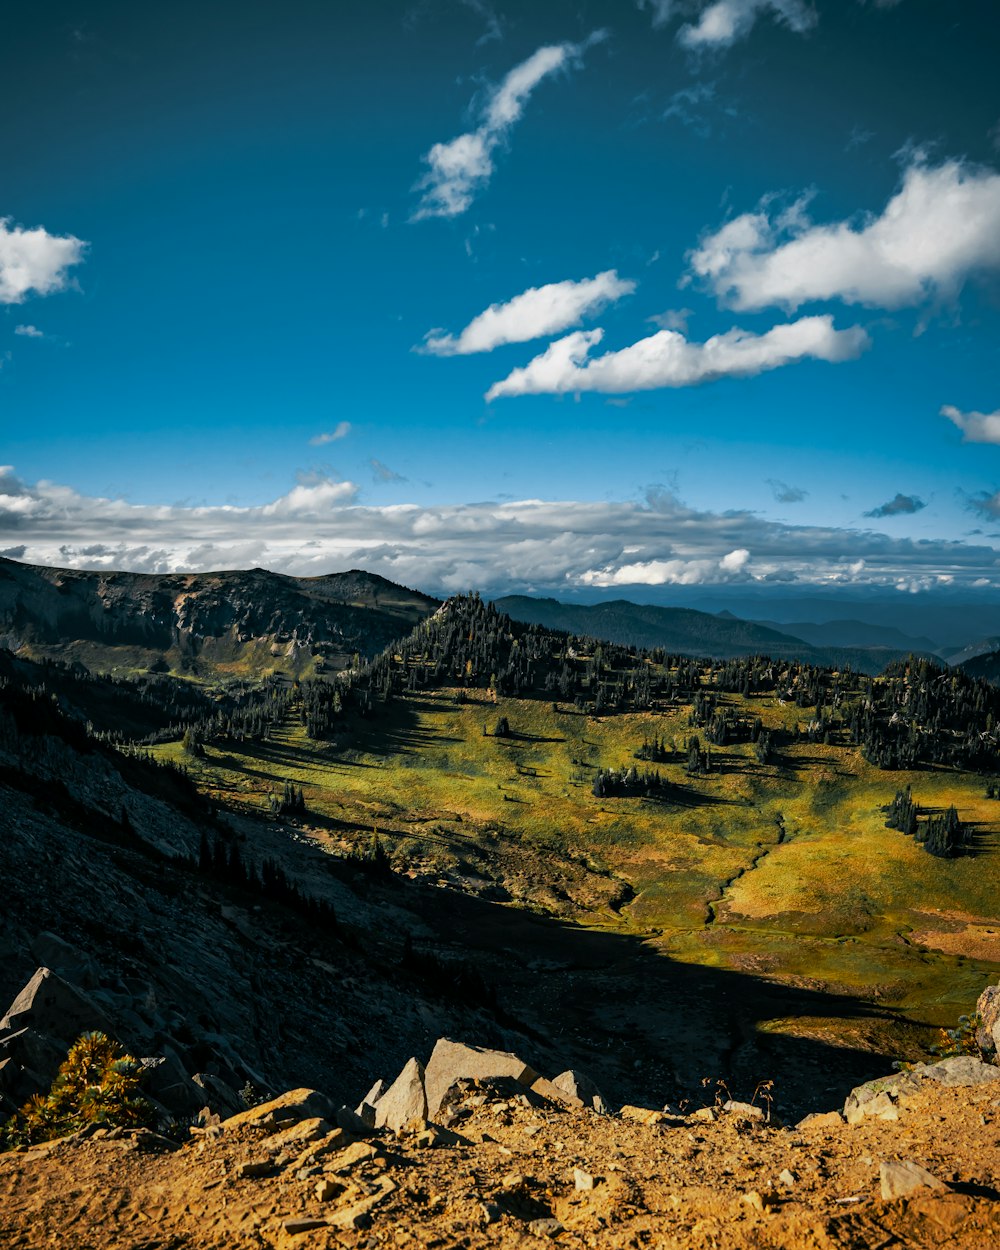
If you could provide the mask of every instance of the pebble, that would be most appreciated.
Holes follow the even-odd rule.
[[[573,1173],[575,1188],[578,1191],[588,1191],[593,1190],[595,1182],[593,1176],[580,1168],[575,1168]]]

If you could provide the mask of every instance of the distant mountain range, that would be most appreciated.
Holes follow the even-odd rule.
[[[271,672],[301,679],[349,667],[355,655],[370,658],[439,609],[441,600],[358,569],[316,577],[290,577],[259,569],[199,574],[150,574],[46,568],[0,558],[0,645],[34,659],[53,658],[108,672],[167,672],[198,677],[256,678]],[[969,673],[990,668],[989,654],[1000,651],[1000,637],[987,637],[960,650],[939,646],[930,635],[854,618],[816,623],[742,619],[725,610],[718,613],[617,600],[592,604],[565,603],[552,598],[508,596],[495,600],[496,606],[515,620],[626,645],[720,659],[756,654],[876,674],[894,660],[916,653],[964,666]]]
[[[691,609],[641,605],[619,600],[591,605],[563,603],[551,598],[536,599],[526,596],[509,596],[495,600],[496,607],[516,620],[641,648],[663,647],[667,652],[721,658],[760,654],[779,659],[796,660],[821,666],[842,667],[848,664],[856,670],[874,674],[879,672],[889,663],[915,651],[932,654],[932,647],[912,646],[910,642],[930,642],[898,636],[904,645],[844,645],[831,642],[818,646],[768,623],[744,620],[724,611],[716,615]],[[873,635],[898,633],[873,627]]]
[[[756,623],[802,640],[818,648],[842,648],[887,649],[911,653],[943,654],[936,641],[924,635],[912,636],[895,627],[875,624],[855,619],[840,619],[820,623],[812,622],[781,623],[765,619]]]

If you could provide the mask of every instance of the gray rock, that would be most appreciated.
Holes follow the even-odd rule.
[[[529,1222],[528,1228],[535,1236],[553,1238],[563,1231],[563,1226],[556,1218],[539,1218]]]
[[[529,1087],[538,1077],[538,1073],[512,1053],[496,1051],[463,1044],[443,1038],[438,1040],[426,1067],[424,1080],[427,1102],[427,1118],[434,1120],[447,1092],[456,1081],[467,1079],[511,1078],[520,1084]]]
[[[374,1128],[376,1124],[376,1105],[389,1088],[384,1080],[380,1078],[373,1085],[362,1101],[355,1109],[354,1114],[360,1118],[369,1128]]]
[[[1000,1081],[1000,1067],[982,1061],[971,1056],[957,1056],[931,1064],[920,1064],[911,1069],[911,1075],[932,1079],[947,1087],[966,1087]]]
[[[67,1057],[68,1047],[45,1033],[26,1027],[0,1037],[0,1059],[7,1060],[0,1078],[0,1088],[8,1089],[14,1078],[15,1070],[26,1070],[36,1075],[39,1083],[38,1087],[48,1087],[56,1075],[60,1066]]]
[[[140,1060],[139,1079],[144,1092],[174,1112],[181,1115],[194,1115],[205,1103],[205,1090],[189,1077],[177,1057],[172,1052],[166,1055],[145,1057]]]
[[[763,1121],[766,1117],[763,1109],[753,1104],[730,1099],[723,1104],[723,1110],[729,1113],[746,1120]]]
[[[54,933],[44,931],[36,936],[29,944],[30,953],[40,966],[47,967],[71,982],[86,989],[96,988],[99,981],[99,968],[92,958]]]
[[[1000,1054],[1000,984],[986,987],[978,1000],[976,1010],[980,1020],[976,1035],[976,1040],[985,1059],[996,1063]]]
[[[929,1188],[933,1190],[945,1191],[949,1188],[930,1172],[912,1161],[901,1161],[897,1162],[882,1162],[880,1166],[880,1185],[882,1198],[887,1201],[907,1196],[920,1188]]]
[[[372,1133],[372,1127],[365,1120],[346,1105],[342,1105],[334,1111],[333,1120],[335,1124],[346,1132],[359,1137],[367,1137]]]
[[[224,1122],[223,1127],[229,1130],[248,1124],[268,1126],[283,1122],[295,1122],[312,1118],[324,1118],[331,1121],[338,1117],[336,1104],[326,1095],[319,1091],[306,1088],[297,1088],[247,1110],[242,1110]]]
[[[201,1089],[200,1103],[206,1104],[221,1115],[232,1117],[243,1111],[244,1104],[238,1093],[226,1082],[219,1077],[209,1073],[196,1073],[191,1078],[192,1083]]]
[[[425,1072],[422,1064],[416,1058],[410,1058],[391,1087],[375,1104],[375,1128],[387,1128],[397,1133],[414,1120],[427,1120],[428,1108],[424,1082]]]
[[[84,1032],[98,1030],[110,1033],[109,1023],[103,1011],[94,1001],[46,967],[40,967],[17,996],[0,1022],[0,1042],[6,1034],[27,1027],[65,1044],[67,1048]]]
[[[604,1099],[594,1082],[587,1076],[574,1070],[567,1070],[552,1079],[552,1084],[570,1095],[579,1099],[598,1113],[604,1115],[612,1114],[611,1107]]]
[[[869,1096],[860,1099],[850,1094],[845,1103],[844,1115],[848,1124],[855,1125],[867,1118],[876,1118],[887,1121],[899,1120],[899,1113],[895,1101],[896,1091],[877,1090],[869,1092]]]
[[[383,1079],[379,1078],[375,1082],[362,1101],[362,1105],[367,1104],[374,1107],[389,1089],[388,1085]]]

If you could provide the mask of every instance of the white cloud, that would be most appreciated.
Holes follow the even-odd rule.
[[[963,442],[1000,445],[1000,410],[990,414],[984,414],[977,411],[964,412],[951,405],[944,405],[939,412],[953,422],[963,432]]]
[[[934,168],[918,160],[906,169],[900,189],[889,201],[880,216],[813,226],[807,217],[804,200],[772,220],[766,209],[737,217],[703,240],[690,256],[691,268],[728,306],[741,310],[777,305],[794,310],[808,301],[838,299],[848,303],[887,308],[917,305],[929,299],[955,297],[965,280],[978,272],[1000,268],[1000,174],[987,168],[950,160]]]
[[[577,331],[551,344],[546,351],[490,388],[486,395],[488,402],[503,396],[595,391],[617,394],[649,389],[687,386],[728,376],[750,376],[807,358],[838,362],[855,358],[870,345],[868,335],[859,326],[837,331],[829,315],[779,325],[759,336],[736,328],[701,343],[691,343],[679,332],[662,330],[626,348],[591,359],[588,354],[603,338],[603,330]]]
[[[43,332],[33,325],[29,324],[17,325],[14,330],[15,335],[33,338],[44,338],[45,336]]]
[[[567,43],[542,47],[511,71],[491,93],[481,111],[481,122],[475,130],[461,134],[449,142],[434,144],[424,158],[429,168],[417,186],[424,194],[412,220],[440,217],[454,217],[466,211],[479,191],[487,184],[493,172],[493,155],[520,117],[533,91],[546,77],[578,64],[587,48],[605,37],[604,31],[597,31],[581,44]]]
[[[422,349],[433,354],[447,356],[489,351],[504,344],[522,342],[563,331],[635,290],[636,282],[621,279],[615,270],[608,270],[581,281],[568,280],[528,289],[504,304],[493,304],[472,320],[458,336],[433,332],[427,336]]]
[[[351,431],[352,427],[350,421],[341,420],[332,431],[322,433],[312,437],[309,441],[310,445],[317,446],[322,446],[346,438]]]
[[[816,25],[817,17],[811,6],[799,0],[717,0],[701,10],[697,22],[683,26],[678,35],[679,42],[691,49],[724,48],[747,36],[761,14],[770,12],[781,22],[797,33],[803,33]]]
[[[306,477],[280,499],[255,507],[134,504],[117,499],[91,497],[52,482],[25,483],[9,469],[0,469],[0,542],[31,563],[160,572],[260,566],[305,576],[360,566],[401,583],[434,591],[570,590],[585,586],[791,581],[814,584],[932,585],[949,576],[961,585],[1000,577],[1000,554],[991,546],[887,536],[878,532],[775,523],[747,511],[711,512],[688,507],[667,493],[652,493],[643,501],[499,501],[425,507],[410,504],[359,506],[351,483]],[[990,499],[976,504],[985,514],[1000,504]]]
[[[72,236],[54,236],[41,227],[29,229],[11,225],[11,218],[0,218],[0,304],[20,304],[31,293],[46,295],[65,289],[71,283],[66,270],[82,261],[87,244]]]

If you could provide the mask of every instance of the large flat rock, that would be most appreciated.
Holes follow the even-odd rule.
[[[434,1119],[447,1092],[456,1081],[466,1079],[510,1078],[529,1088],[538,1078],[539,1074],[516,1055],[459,1043],[443,1037],[437,1041],[425,1071],[425,1083],[428,1119]]]

